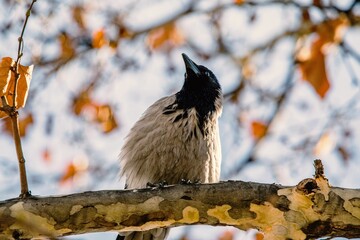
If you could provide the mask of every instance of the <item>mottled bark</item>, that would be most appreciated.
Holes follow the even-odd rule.
[[[78,234],[88,232],[98,232],[115,230],[120,231],[140,231],[154,228],[194,224],[221,225],[229,225],[244,229],[256,228],[265,233],[265,239],[302,239],[326,236],[360,237],[360,190],[329,187],[327,179],[320,175],[312,179],[305,179],[296,186],[288,187],[272,184],[264,184],[236,181],[232,181],[215,184],[180,185],[138,190],[86,192],[64,196],[52,197],[32,197],[25,199],[11,199],[0,202],[0,239],[27,238],[42,236],[54,237]]]

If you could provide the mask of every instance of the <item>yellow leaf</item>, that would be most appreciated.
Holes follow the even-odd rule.
[[[153,30],[149,32],[147,39],[147,43],[150,47],[152,50],[158,49],[162,47],[166,44],[171,48],[175,46],[181,45],[184,41],[184,37],[180,31],[176,26],[174,22],[171,22],[161,27],[154,29]]]
[[[92,46],[95,48],[101,48],[103,46],[108,44],[108,41],[105,35],[105,33],[104,29],[101,29],[97,31],[93,34],[92,42]]]
[[[268,126],[263,123],[258,121],[253,121],[251,124],[252,136],[253,134],[254,139],[258,140],[262,138],[266,135],[267,131],[268,128],[266,127]]]

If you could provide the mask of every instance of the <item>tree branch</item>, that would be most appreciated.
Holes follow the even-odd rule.
[[[32,197],[25,199],[11,199],[0,202],[0,239],[29,238],[42,236],[55,237],[78,234],[88,232],[119,231],[142,231],[160,227],[170,227],[183,225],[204,224],[216,226],[221,225],[233,226],[245,230],[252,228],[260,229],[265,235],[265,239],[305,239],[325,236],[360,237],[360,190],[330,187],[327,180],[324,176],[321,162],[317,159],[315,163],[316,171],[315,178],[304,179],[297,186],[288,187],[272,184],[265,184],[237,181],[231,181],[214,184],[179,185],[135,190],[87,192],[57,197]]]

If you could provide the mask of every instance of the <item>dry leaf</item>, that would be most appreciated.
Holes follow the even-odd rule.
[[[220,236],[218,240],[233,240],[234,236],[234,235],[233,231],[232,231],[227,230],[223,232],[221,236]]]
[[[304,55],[300,59],[299,68],[302,75],[303,80],[309,82],[320,97],[324,98],[330,87],[330,84],[327,75],[325,61],[325,56],[322,51],[323,41],[319,39],[313,43],[309,54],[303,54],[300,50],[299,56]],[[302,51],[306,51],[305,47]]]
[[[267,125],[262,122],[257,121],[253,121],[251,124],[251,126],[252,134],[255,140],[259,140],[265,136],[268,130]]]
[[[161,27],[151,30],[148,35],[147,39],[147,43],[151,49],[156,50],[154,49],[158,49],[162,47],[166,44],[168,47],[172,48],[176,46],[178,46],[184,43],[184,38],[182,34],[178,28],[176,26],[174,22],[171,22]]]
[[[346,16],[341,15],[337,18],[333,19],[329,19],[316,26],[316,32],[318,36],[311,44],[310,50],[304,47],[300,50],[297,57],[300,63],[299,64],[300,71],[304,80],[309,82],[320,97],[324,98],[330,87],[330,84],[327,76],[325,59],[325,55],[323,51],[324,47],[328,44],[338,43],[341,42],[344,34],[344,30],[349,26],[348,20]]]
[[[62,184],[68,181],[73,179],[78,176],[82,173],[88,169],[89,165],[89,161],[87,157],[82,155],[72,158],[74,159],[67,165],[67,166],[61,178],[60,179],[60,183]]]
[[[74,97],[72,108],[75,115],[80,115],[83,110],[90,104],[91,104],[90,94],[91,88],[87,88],[81,92],[80,93],[75,99]]]
[[[15,83],[15,75],[11,69],[15,66],[15,62],[12,58],[8,57],[3,57],[0,63],[0,96],[5,96],[6,100],[11,107],[13,104],[13,99]],[[21,108],[19,107],[24,107],[27,99],[30,83],[32,77],[33,65],[29,66],[24,66],[19,63],[18,68],[19,77],[17,83],[17,90],[16,94],[15,105],[16,109]],[[5,112],[1,112],[0,117],[6,116]],[[0,102],[0,107],[2,106],[2,102]]]
[[[24,107],[26,102],[30,85],[30,82],[32,77],[33,65],[29,66],[24,66],[20,64],[18,67],[19,77],[17,85],[16,99],[15,103],[16,109],[21,108],[19,107]],[[11,80],[10,80],[7,93],[8,93],[9,97],[8,101],[11,106],[12,102],[15,82],[15,78],[12,74]]]
[[[264,234],[260,232],[257,232],[255,235],[255,240],[263,240],[264,238]]]
[[[2,96],[6,95],[8,87],[11,77],[12,71],[9,69],[14,66],[15,66],[15,62],[12,58],[8,57],[3,57],[0,63],[0,96]]]
[[[58,37],[58,39],[60,43],[61,51],[60,55],[60,59],[65,60],[67,60],[71,58],[75,55],[75,48],[74,50],[72,39],[70,39],[70,38],[66,32],[62,32]]]
[[[108,133],[110,132],[118,126],[117,122],[113,114],[113,113],[112,109],[110,105],[98,105],[100,106],[96,106],[96,120],[99,124],[100,123],[102,130],[104,133]]]
[[[93,34],[92,43],[93,48],[100,48],[104,46],[104,45],[108,45],[108,41],[105,35],[105,33],[104,29],[100,29]]]
[[[327,154],[331,152],[335,146],[335,141],[332,135],[328,132],[325,132],[320,138],[315,146],[314,151],[314,153],[316,156],[323,155]]]
[[[87,89],[81,92],[79,96],[74,99],[73,104],[73,112],[77,115],[81,115],[85,116],[88,120],[93,122],[99,124],[101,128],[104,133],[108,133],[117,128],[118,124],[116,119],[113,113],[112,107],[107,104],[100,104],[94,101],[90,96],[91,92],[91,88],[87,88]]]
[[[317,26],[316,31],[316,32],[323,43],[323,44],[332,43],[337,43],[341,42],[344,35],[345,31],[349,25],[349,23],[348,19],[345,15],[341,15],[334,19],[329,19],[323,22]]]
[[[52,158],[51,152],[50,152],[49,148],[45,148],[42,153],[42,158],[44,161],[45,162],[51,162]]]
[[[77,172],[77,170],[73,163],[69,163],[67,167],[60,180],[60,183],[64,183],[69,180],[73,178],[76,174]]]
[[[234,3],[240,5],[244,3],[244,0],[234,0]]]
[[[72,16],[74,20],[79,27],[80,29],[85,30],[86,28],[83,15],[84,15],[84,10],[83,6],[79,5],[72,7]]]
[[[348,160],[350,159],[350,154],[347,149],[343,146],[338,146],[337,149],[338,152],[342,158],[342,159],[345,163],[349,161]]]

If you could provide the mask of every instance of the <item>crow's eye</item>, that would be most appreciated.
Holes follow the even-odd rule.
[[[187,74],[186,72],[184,75],[184,76],[186,79],[188,75]]]
[[[210,77],[210,73],[209,72],[205,72],[205,75],[208,77]]]

